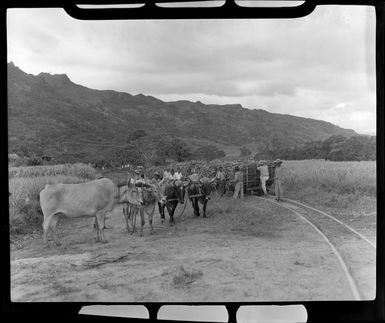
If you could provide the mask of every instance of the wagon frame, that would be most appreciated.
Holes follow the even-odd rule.
[[[243,179],[244,193],[252,195],[263,195],[263,191],[261,185],[260,176],[260,172],[257,168],[258,165],[257,162],[253,162],[246,165],[241,166],[240,169],[244,175]],[[271,189],[274,181],[275,166],[272,161],[267,161],[266,163],[268,167],[269,174],[269,178],[266,182],[266,189],[268,193]]]

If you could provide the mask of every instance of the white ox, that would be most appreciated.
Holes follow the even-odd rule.
[[[134,185],[115,185],[109,178],[102,178],[88,182],[75,184],[47,184],[44,189],[40,192],[40,201],[41,207],[44,217],[43,225],[44,235],[44,242],[48,247],[47,232],[51,229],[54,242],[58,245],[60,245],[55,233],[55,228],[60,215],[64,215],[71,218],[84,217],[95,217],[95,228],[97,235],[96,241],[106,242],[104,235],[104,221],[107,213],[111,212],[117,204],[128,203],[135,205],[139,205],[143,204],[142,195],[142,190]]]

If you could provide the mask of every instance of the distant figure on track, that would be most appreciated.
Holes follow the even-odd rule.
[[[276,159],[274,162],[275,168],[274,183],[275,181],[275,190],[276,200],[279,201],[283,201],[283,197],[282,180],[282,168],[281,166],[282,162],[280,159]]]
[[[235,187],[233,198],[235,199],[238,198],[239,193],[242,200],[244,197],[243,177],[243,173],[242,172],[238,166],[236,166],[234,170],[235,172],[235,177],[234,181]]]
[[[269,178],[269,174],[268,167],[265,161],[259,161],[258,164],[257,168],[260,172],[260,176],[261,186],[263,191],[266,196],[267,193],[266,186],[266,182]]]

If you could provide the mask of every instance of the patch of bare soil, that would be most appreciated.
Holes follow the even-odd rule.
[[[243,201],[229,198],[220,198],[209,201],[207,218],[194,217],[190,202],[181,218],[176,218],[176,225],[161,221],[158,212],[154,217],[154,233],[150,235],[147,223],[142,237],[137,233],[130,235],[126,233],[121,208],[117,208],[107,221],[108,229],[104,232],[109,243],[96,243],[92,219],[79,219],[73,220],[62,218],[57,228],[62,247],[44,248],[41,236],[34,236],[21,246],[11,251],[11,301],[21,302],[36,301],[48,302],[55,301],[146,302],[201,301],[206,302],[245,301],[274,301],[341,300],[352,299],[351,291],[337,259],[330,248],[316,232],[289,211],[272,206],[269,202],[247,196]]]

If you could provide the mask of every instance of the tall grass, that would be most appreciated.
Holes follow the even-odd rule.
[[[35,166],[13,167],[9,167],[9,178],[20,177],[24,178],[27,177],[54,176],[71,176],[78,177],[84,179],[93,179],[97,176],[97,171],[92,167],[88,165],[80,163],[74,164],[51,165],[45,166]]]
[[[314,204],[330,207],[336,206],[344,208],[357,206],[359,204],[365,204],[362,208],[367,208],[369,204],[375,203],[376,197],[376,161],[370,161],[338,162],[318,160],[306,160],[302,161],[286,161],[283,165],[283,176],[284,196],[294,199],[310,202]]]
[[[43,217],[40,206],[39,197],[40,191],[44,188],[46,184],[63,183],[78,183],[90,180],[95,179],[97,174],[96,170],[89,166],[82,164],[76,164],[72,165],[69,164],[65,165],[46,166],[24,167],[11,167],[9,170],[9,191],[11,195],[9,198],[9,221],[11,234],[21,234],[31,232],[36,230],[40,230]]]

